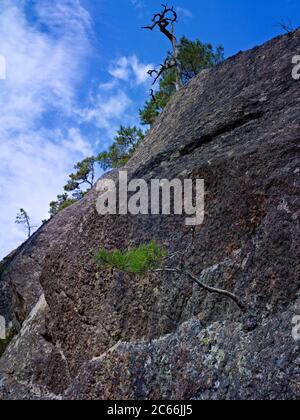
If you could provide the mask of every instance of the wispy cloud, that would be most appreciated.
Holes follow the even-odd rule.
[[[130,0],[131,3],[135,8],[140,9],[144,7],[144,4],[142,0]]]
[[[27,210],[34,224],[39,224],[41,220],[48,216],[48,203],[60,193],[68,175],[77,161],[102,149],[108,145],[121,124],[136,124],[138,120],[138,113],[135,105],[130,98],[133,88],[138,90],[141,96],[146,89],[148,81],[148,71],[152,66],[141,62],[136,55],[125,56],[112,63],[107,71],[110,78],[105,84],[93,79],[91,86],[98,86],[91,92],[89,97],[79,100],[79,93],[86,89],[84,70],[93,50],[93,37],[91,16],[78,0],[3,0],[0,4],[0,56],[5,56],[7,67],[7,80],[0,80],[0,154],[1,158],[0,173],[0,192],[1,196],[0,209],[0,259],[27,238],[21,227],[14,224],[15,215],[21,207]],[[84,132],[89,133],[90,139],[84,136]]]
[[[118,82],[116,79],[113,79],[105,83],[101,83],[99,86],[100,91],[111,91],[117,86]]]
[[[105,130],[107,139],[111,139],[115,136],[118,126],[124,124],[124,121],[130,122],[130,118],[127,112],[132,102],[126,93],[126,92],[119,88],[115,91],[109,90],[107,94],[100,90],[95,96],[94,98],[91,98],[91,102],[89,107],[81,111],[81,115],[82,121],[95,124],[100,129]]]
[[[152,64],[146,64],[140,63],[136,55],[133,55],[128,57],[124,56],[120,58],[110,65],[109,72],[112,77],[125,81],[131,82],[137,85],[140,85],[148,82],[150,78],[148,72],[150,69],[154,69]]]
[[[109,81],[98,86],[98,91],[90,95],[90,101],[89,106],[84,109],[79,111],[81,120],[86,123],[93,123],[100,129],[105,131],[108,142],[114,138],[117,130],[120,125],[134,125],[138,124],[138,114],[130,97],[130,91],[133,87],[144,91],[150,85],[151,81],[148,71],[153,68],[153,64],[145,64],[141,62],[135,54],[134,55],[121,57],[111,63],[108,69],[108,74],[112,77]]]
[[[80,80],[80,65],[89,50],[89,35],[90,25],[88,13],[82,8],[77,0],[39,0],[36,5],[35,13],[37,18],[34,23],[27,20],[25,7],[30,2],[14,0],[5,0],[0,7],[0,54],[5,56],[7,64],[7,79],[0,81],[1,94],[0,99],[1,112],[0,117],[0,154],[1,158],[0,175],[0,224],[1,230],[0,257],[10,251],[26,237],[22,229],[14,224],[14,217],[20,207],[26,208],[34,221],[38,223],[47,213],[49,201],[55,197],[64,183],[67,171],[71,169],[76,160],[91,153],[91,147],[88,141],[84,139],[72,118],[76,93],[76,87]],[[42,122],[58,114],[66,121],[59,129],[52,129]]]
[[[191,18],[193,17],[193,13],[188,9],[187,8],[177,7],[177,13],[185,18]]]

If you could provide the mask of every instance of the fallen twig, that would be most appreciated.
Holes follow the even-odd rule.
[[[201,288],[207,291],[207,292],[221,295],[227,297],[236,303],[236,305],[240,308],[242,312],[246,312],[246,308],[245,306],[239,298],[234,294],[225,290],[212,287],[207,285],[199,280],[197,277],[187,270],[183,270],[176,268],[170,268],[166,267],[166,268],[157,269],[152,272],[159,273],[167,272],[171,273],[175,273],[187,276]]]

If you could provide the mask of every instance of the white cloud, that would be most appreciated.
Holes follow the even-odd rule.
[[[47,216],[48,204],[60,191],[66,180],[66,176],[76,161],[92,153],[90,143],[83,138],[73,117],[75,107],[76,88],[81,78],[81,64],[89,52],[89,16],[77,0],[38,0],[36,7],[36,23],[27,21],[24,9],[31,2],[19,0],[5,0],[0,7],[0,54],[5,57],[7,65],[7,80],[0,80],[0,154],[1,158],[0,175],[0,192],[1,196],[0,209],[0,257],[4,256],[26,238],[26,233],[18,226],[14,224],[15,215],[20,207],[24,207],[29,213],[34,223],[38,223]],[[41,120],[49,118],[49,109],[60,115],[65,122],[59,129],[44,128],[49,124],[43,124]],[[38,25],[42,25],[42,32]]]
[[[139,87],[152,83],[148,72],[154,65],[141,63],[136,55],[132,55],[128,57],[124,56],[113,62],[109,67],[108,72],[112,79],[106,83],[99,85],[99,91],[95,96],[91,95],[89,107],[79,112],[83,122],[94,123],[100,129],[105,130],[108,139],[114,138],[117,130],[120,125],[138,124],[138,114],[136,109],[136,116],[133,116],[131,110],[132,102],[127,93],[128,88]]]
[[[101,83],[99,86],[99,89],[103,91],[110,91],[114,89],[117,85],[117,81],[118,80],[114,79],[110,81],[105,83]]]
[[[135,76],[136,84],[141,85],[139,84],[143,84],[150,81],[150,77],[148,73],[149,71],[155,67],[151,64],[144,64],[140,63],[136,55],[135,55],[131,57],[130,56],[129,60],[134,76]]]
[[[193,16],[192,12],[188,9],[180,7],[177,7],[177,10],[178,14],[179,14],[186,18],[192,18]]]
[[[135,8],[140,9],[144,7],[144,2],[143,4],[142,0],[130,0],[131,3]]]
[[[155,67],[151,64],[146,64],[140,63],[136,55],[133,55],[128,57],[124,56],[120,58],[111,65],[109,69],[109,72],[111,76],[117,79],[129,82],[131,82],[136,85],[140,85],[144,84],[148,82],[150,78],[147,72]]]
[[[28,0],[0,0],[0,56],[5,56],[7,79],[0,81],[0,154],[1,158],[0,173],[0,259],[26,239],[26,232],[14,223],[16,214],[21,207],[27,210],[34,224],[39,224],[41,220],[48,216],[48,203],[60,193],[68,175],[72,171],[74,163],[94,152],[90,142],[82,134],[83,124],[90,124],[100,130],[99,141],[92,136],[93,145],[97,147],[109,142],[120,124],[137,124],[137,113],[127,93],[133,87],[145,88],[148,78],[147,71],[154,66],[142,64],[135,55],[121,58],[110,67],[111,81],[98,85],[98,92],[91,94],[84,108],[78,103],[77,94],[83,80],[84,62],[89,59],[92,48],[90,39],[91,21],[89,14],[80,4],[80,0],[39,0],[35,2]],[[28,20],[25,10],[34,7],[34,15]]]
[[[127,57],[123,57],[119,59],[110,67],[109,72],[111,76],[117,79],[125,80],[125,81],[129,80],[130,74],[130,65]]]
[[[49,201],[54,198],[59,190],[66,180],[66,170],[71,170],[75,158],[91,154],[90,148],[85,144],[76,131],[71,130],[66,137],[60,132],[53,133],[57,139],[55,143],[50,139],[40,133],[36,135],[32,133],[22,134],[22,139],[16,138],[0,144],[0,154],[3,162],[0,173],[1,180],[0,191],[2,199],[0,203],[0,215],[1,237],[1,253],[4,254],[14,248],[18,242],[25,239],[22,228],[14,226],[14,218],[19,208],[24,207],[29,213],[34,223],[40,224],[41,220],[47,217]]]
[[[92,122],[99,128],[105,130],[108,137],[113,138],[119,125],[124,124],[124,121],[129,121],[126,114],[132,102],[125,92],[119,89],[116,93],[111,93],[107,97],[101,92],[93,99],[90,107],[82,111],[81,117],[84,122]]]

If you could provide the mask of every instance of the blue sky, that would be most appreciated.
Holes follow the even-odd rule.
[[[21,227],[14,224],[15,215],[21,206],[29,212],[33,224],[39,224],[47,215],[49,202],[60,193],[74,163],[89,155],[101,151],[109,145],[119,125],[138,124],[138,110],[147,97],[150,84],[147,74],[148,69],[160,63],[169,47],[167,42],[160,34],[141,30],[141,26],[148,24],[153,13],[160,9],[161,0],[0,0],[0,55],[6,58],[7,78],[0,81],[0,155],[1,159],[0,174],[0,258],[24,241],[26,234]],[[190,38],[200,37],[201,41],[224,45],[226,57],[250,48],[282,33],[277,23],[291,21],[295,28],[300,25],[300,11],[299,0],[230,0],[190,1],[174,0],[172,4],[177,8],[180,22],[177,26],[178,35],[186,35]]]

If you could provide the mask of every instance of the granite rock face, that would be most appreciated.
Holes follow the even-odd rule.
[[[300,83],[292,78],[292,56],[299,54],[300,35],[299,31],[273,40],[260,47],[231,58],[216,68],[203,72],[175,96],[126,168],[130,178],[142,178],[148,181],[153,178],[200,178],[205,180],[206,198],[206,214],[204,224],[196,229],[194,243],[183,216],[99,216],[96,210],[97,191],[93,190],[80,202],[57,215],[14,254],[1,271],[1,286],[6,292],[2,305],[8,321],[20,323],[20,330],[0,360],[0,399],[300,399],[300,350],[292,335],[292,318],[300,313],[300,222]],[[180,275],[150,275],[139,278],[110,270],[99,271],[92,258],[100,247],[125,249],[147,242],[153,238],[173,251],[187,249],[187,267],[209,284],[234,292],[242,298],[248,309],[243,315],[231,301],[203,292]],[[117,172],[106,175],[117,179]]]

